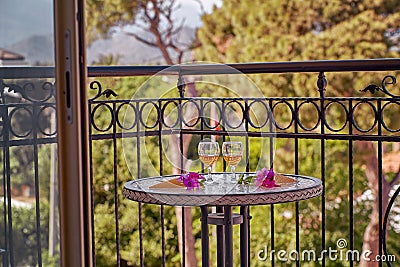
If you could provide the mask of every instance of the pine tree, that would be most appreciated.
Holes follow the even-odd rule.
[[[202,47],[196,50],[196,59],[226,63],[320,60],[361,59],[378,58],[396,58],[400,57],[398,32],[400,23],[400,1],[396,0],[385,1],[381,0],[313,0],[305,1],[277,0],[228,0],[210,14],[203,16],[203,27],[198,30],[197,35]],[[266,96],[318,96],[315,74],[265,74],[251,76]],[[370,83],[382,79],[380,73],[353,73],[326,73],[328,80],[327,95],[346,97],[360,95],[359,89]],[[377,193],[377,185],[379,180],[377,168],[376,148],[372,142],[356,143],[358,150],[363,152],[355,165],[363,164],[365,168],[363,176],[367,178],[372,192]],[[377,219],[378,209],[377,200],[375,200],[369,224],[364,233],[363,248],[372,250],[377,253],[379,240],[377,235],[379,224]],[[383,184],[383,211],[386,206],[390,189],[394,185],[388,175],[384,175]],[[362,266],[370,266],[371,263],[361,262]],[[341,225],[342,221],[337,221],[337,226]],[[337,148],[330,148],[338,153]],[[396,175],[395,182],[400,178]],[[339,160],[336,166],[341,166]],[[394,115],[392,121],[397,120]]]

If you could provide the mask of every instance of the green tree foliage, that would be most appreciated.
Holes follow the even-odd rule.
[[[399,57],[398,44],[394,39],[389,38],[387,33],[400,25],[400,1],[390,1],[374,0],[366,1],[328,0],[306,1],[245,1],[234,0],[224,1],[220,8],[215,8],[211,14],[203,16],[203,27],[198,30],[197,35],[202,47],[196,50],[196,59],[228,63],[352,59]],[[326,199],[326,246],[336,247],[336,239],[341,238],[349,239],[349,204],[348,141],[326,141],[325,145]],[[315,83],[317,78],[315,74],[264,74],[250,76],[266,96],[318,96]],[[321,226],[320,199],[300,203],[300,248],[321,251],[320,236]],[[368,84],[382,79],[382,73],[331,73],[327,73],[328,85],[326,93],[329,96],[360,96],[359,90]],[[294,240],[293,235],[295,222],[293,218],[287,215],[287,211],[295,212],[292,204],[275,205],[275,249],[293,249],[295,245],[289,240]],[[321,173],[321,141],[299,140],[299,173],[319,177]],[[294,172],[295,153],[293,140],[281,139],[277,141],[274,166],[278,172]],[[354,233],[355,249],[361,250],[364,230],[368,223],[371,210],[370,204],[358,201],[355,210]],[[252,208],[253,219],[252,232],[261,233],[269,247],[269,219],[270,207]],[[360,156],[356,155],[353,160],[354,194],[355,199],[368,189],[363,163]],[[340,124],[345,115],[333,107],[331,111],[330,124]],[[252,235],[252,254],[263,248],[263,239]],[[275,114],[277,120],[285,121],[285,112],[278,110]],[[302,120],[306,125],[312,124],[316,119],[306,115]],[[395,124],[396,118],[388,111],[387,117],[391,124]],[[344,262],[328,262],[326,266],[343,266]],[[260,150],[256,140],[252,144],[252,150]],[[357,120],[358,124],[362,126],[369,122]],[[301,265],[318,265],[318,263],[309,262]],[[251,262],[255,267],[263,264],[259,262]],[[303,110],[303,114],[313,114],[311,109],[308,113]],[[368,117],[368,111],[362,110],[366,112],[362,117]],[[306,109],[314,107],[305,105]],[[250,157],[251,161],[258,159]],[[399,250],[394,246],[393,251]]]
[[[395,52],[388,52],[391,45],[385,37],[385,32],[392,27],[397,27],[400,18],[398,1],[350,1],[344,0],[328,1],[324,0],[314,1],[232,1],[224,1],[223,5],[210,14],[203,17],[204,26],[198,31],[198,37],[203,47],[196,52],[199,59],[228,62],[275,61],[339,59],[372,58],[396,56]]]
[[[87,39],[89,43],[101,37],[106,37],[110,34],[113,27],[130,25],[134,23],[136,14],[137,14],[138,4],[139,1],[109,0],[89,0],[85,2],[86,4],[86,19],[87,35]]]
[[[38,262],[38,249],[37,236],[38,230],[36,226],[36,210],[35,205],[30,205],[26,206],[12,206],[12,221],[13,233],[12,231],[14,250],[14,260],[15,266],[36,266]],[[58,251],[53,257],[49,257],[48,249],[49,231],[48,233],[49,217],[49,206],[47,202],[40,202],[40,220],[41,230],[40,234],[42,254],[42,262],[44,266],[59,266],[60,256]],[[0,226],[0,232],[5,234],[5,227],[9,227],[1,223]],[[4,248],[5,246],[0,241],[0,245]],[[2,206],[4,204],[0,202]]]
[[[222,6],[216,9],[210,14],[203,16],[203,27],[198,30],[197,35],[202,47],[196,50],[196,60],[203,60],[227,63],[244,62],[264,62],[310,60],[381,58],[400,56],[396,49],[390,49],[399,44],[387,37],[387,32],[392,29],[396,29],[400,23],[399,1],[386,1],[380,0],[358,1],[337,0],[333,1],[322,0],[314,1],[260,1],[243,1],[235,0],[233,1],[224,1]],[[288,75],[256,75],[252,77],[267,96],[315,96],[315,77],[308,75]],[[378,81],[382,78],[376,74],[367,78],[361,73],[346,73],[332,79],[328,74],[329,87],[327,91],[327,95],[349,96],[355,94],[357,88],[361,89],[372,80]]]

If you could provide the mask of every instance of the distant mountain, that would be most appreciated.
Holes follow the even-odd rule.
[[[160,60],[161,54],[159,50],[155,48],[151,47],[139,42],[135,38],[131,37],[121,34],[115,34],[112,38],[106,39],[102,39],[95,41],[92,45],[88,47],[87,52],[87,64],[89,65],[94,64],[99,61],[102,56],[113,55],[114,59],[118,58],[118,63],[123,65],[128,64],[132,64],[147,63],[151,61],[156,61]]]
[[[88,65],[94,64],[100,60],[103,57],[111,55],[116,59],[118,59],[118,63],[122,65],[135,64],[163,64],[164,62],[162,55],[158,48],[150,47],[138,41],[134,38],[121,33],[117,33],[108,39],[101,39],[96,41],[87,48],[87,61]],[[26,61],[31,65],[54,65],[54,50],[53,35],[33,35],[6,47],[6,49],[20,54],[24,56]],[[188,27],[184,27],[181,32],[178,38],[180,43],[187,44],[194,40],[195,30]],[[185,61],[190,59],[190,54],[189,52],[184,56]],[[145,36],[149,34],[142,34]]]
[[[11,51],[18,53],[24,56],[26,62],[31,65],[54,65],[54,43],[52,35],[33,35],[25,39],[24,39],[14,44],[7,47],[6,48]]]
[[[151,64],[158,63],[163,64],[164,60],[161,53],[158,48],[148,46],[136,40],[134,37],[126,35],[123,33],[116,33],[111,38],[98,40],[89,46],[87,52],[87,60],[88,64],[92,64],[98,61],[101,56],[113,55],[114,57],[119,59],[118,63],[122,65],[133,64]],[[178,37],[180,44],[189,44],[195,39],[195,29],[188,27],[183,27]],[[143,37],[150,39],[150,35],[147,33],[143,33]],[[190,60],[188,52],[185,56],[186,60]]]

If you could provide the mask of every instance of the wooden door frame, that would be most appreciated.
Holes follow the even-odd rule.
[[[92,212],[89,169],[89,153],[88,114],[86,82],[86,69],[84,15],[84,0],[72,0],[66,1],[54,0],[54,14],[56,78],[57,128],[59,167],[60,223],[61,266],[83,266],[88,267],[93,266],[94,262],[92,244]]]

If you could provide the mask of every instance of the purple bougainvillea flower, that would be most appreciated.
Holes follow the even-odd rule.
[[[258,175],[257,176],[257,177],[254,182],[254,184],[258,187],[262,186],[264,180],[264,176]]]
[[[266,176],[266,179],[269,181],[273,181],[275,174],[272,168],[268,171],[268,172]]]
[[[275,184],[275,180],[271,180],[265,179],[262,185],[263,186],[268,188],[272,188],[277,186],[279,186]]]
[[[186,187],[188,190],[198,188],[202,187],[201,186],[200,180],[204,179],[205,178],[201,175],[197,173],[193,172],[189,172],[188,174],[181,174],[181,176],[177,178],[178,181],[183,183]]]
[[[200,188],[200,184],[197,180],[191,179],[186,179],[184,182],[184,183],[188,190],[198,188]]]
[[[194,172],[189,172],[188,177],[189,175],[190,179],[200,180],[204,179],[204,177],[198,173]]]
[[[272,168],[270,169],[264,168],[260,171],[257,171],[256,174],[257,177],[254,182],[257,187],[263,186],[264,187],[270,188],[274,187],[278,187],[279,185],[276,184],[274,178],[275,174]]]

